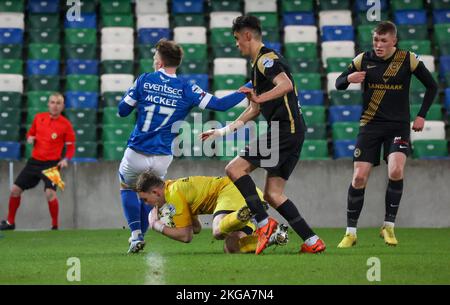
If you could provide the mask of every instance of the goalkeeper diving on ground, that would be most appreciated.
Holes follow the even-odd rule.
[[[158,208],[152,209],[149,215],[149,228],[166,236],[178,241],[188,243],[192,240],[193,236],[201,231],[201,225],[197,217],[201,214],[213,215],[212,232],[215,239],[224,240],[224,253],[254,253],[257,245],[257,236],[252,234],[256,228],[250,210],[247,206],[243,197],[228,177],[217,177],[195,176],[163,181],[160,177],[149,170],[139,175],[136,185],[136,190],[140,198],[150,205]],[[288,242],[287,226],[279,224],[268,245],[284,245]],[[262,200],[262,193],[258,188],[258,193]]]

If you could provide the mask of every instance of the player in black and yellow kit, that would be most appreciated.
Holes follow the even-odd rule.
[[[136,187],[138,194],[147,204],[158,207],[152,209],[149,216],[149,227],[154,230],[180,242],[190,242],[195,234],[200,232],[201,225],[196,216],[202,214],[213,215],[212,229],[214,238],[220,240],[225,239],[224,251],[228,253],[239,253],[254,252],[257,244],[257,237],[252,233],[255,229],[250,212],[243,197],[228,177],[216,177],[194,176],[165,181],[150,171],[146,171],[138,177]],[[276,231],[268,245],[276,244],[283,245],[287,242],[287,226],[278,225]],[[170,215],[163,215],[167,219],[159,219],[159,211]],[[262,192],[258,189],[258,195],[262,200]]]
[[[266,213],[257,194],[255,184],[248,174],[258,167],[263,168],[267,171],[267,175],[264,193],[264,199],[286,219],[294,230],[305,242],[301,247],[300,252],[317,253],[325,250],[325,243],[315,234],[302,217],[294,204],[284,193],[285,186],[298,161],[303,143],[305,131],[305,124],[300,109],[296,88],[288,65],[284,58],[277,52],[264,46],[262,42],[260,22],[258,18],[253,16],[240,16],[234,20],[232,30],[238,47],[242,55],[250,57],[252,62],[252,84],[254,89],[242,87],[239,91],[247,94],[250,104],[237,120],[222,129],[208,131],[202,134],[202,139],[220,136],[233,132],[249,121],[255,118],[261,113],[268,122],[268,132],[249,144],[247,148],[227,165],[226,172],[239,190],[256,219],[258,228],[257,233],[259,237],[256,255],[264,250],[273,231],[278,223]],[[268,148],[268,155],[263,151]]]
[[[338,246],[340,248],[347,248],[356,244],[356,232],[357,222],[363,205],[365,189],[372,166],[379,166],[381,149],[383,146],[383,156],[388,165],[388,174],[389,180],[385,198],[386,212],[381,234],[387,244],[395,246],[398,242],[394,233],[394,224],[403,190],[404,168],[410,147],[410,120],[409,91],[411,78],[413,74],[426,86],[426,91],[422,105],[413,123],[412,129],[417,132],[423,129],[426,115],[437,93],[437,85],[432,76],[423,63],[414,53],[396,48],[397,40],[397,31],[394,23],[386,21],[378,24],[374,31],[373,38],[373,50],[359,54],[353,61],[345,72],[340,75],[336,82],[336,89],[341,90],[347,89],[350,83],[362,83],[364,104],[360,122],[360,128],[354,153],[354,170],[352,182],[348,193],[347,226],[346,235]]]

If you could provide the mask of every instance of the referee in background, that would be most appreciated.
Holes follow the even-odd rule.
[[[31,127],[26,136],[28,143],[33,145],[32,155],[24,168],[16,179],[11,189],[9,200],[9,210],[7,220],[3,220],[0,225],[0,230],[14,230],[16,226],[15,223],[15,216],[20,204],[22,193],[26,190],[33,188],[38,185],[41,179],[44,183],[44,190],[47,200],[52,221],[51,230],[58,230],[58,219],[59,205],[56,192],[57,187],[48,177],[43,174],[44,170],[57,166],[60,169],[68,166],[68,161],[74,156],[75,148],[75,134],[70,121],[60,114],[64,109],[64,96],[60,93],[56,92],[49,97],[48,104],[48,112],[39,113],[35,115]],[[66,151],[65,157],[61,160],[62,152],[65,145]]]

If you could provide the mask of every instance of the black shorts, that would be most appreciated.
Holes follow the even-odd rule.
[[[353,161],[360,161],[372,163],[375,167],[380,164],[381,153],[381,149],[383,146],[383,158],[387,163],[387,157],[394,152],[401,152],[408,156],[410,152],[410,125],[405,125],[393,124],[385,123],[387,124],[368,125],[360,127],[355,148]]]
[[[305,135],[304,130],[293,134],[289,133],[281,133],[278,135],[272,137],[270,130],[267,134],[263,135],[251,142],[245,148],[239,155],[256,167],[265,169],[267,172],[269,177],[280,177],[286,180],[288,180],[294,169],[299,159]]]
[[[19,175],[16,179],[14,183],[18,186],[23,190],[34,188],[38,184],[41,179],[44,183],[44,189],[51,189],[56,191],[57,186],[50,181],[42,172],[42,171],[57,165],[59,161],[41,161],[31,158],[30,158],[26,164],[25,168],[21,171]]]

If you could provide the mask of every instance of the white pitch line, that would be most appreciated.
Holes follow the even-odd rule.
[[[146,278],[145,284],[150,285],[163,285],[165,284],[164,275],[164,267],[165,261],[163,257],[159,254],[157,253],[149,253],[146,257],[146,262],[149,268]]]

